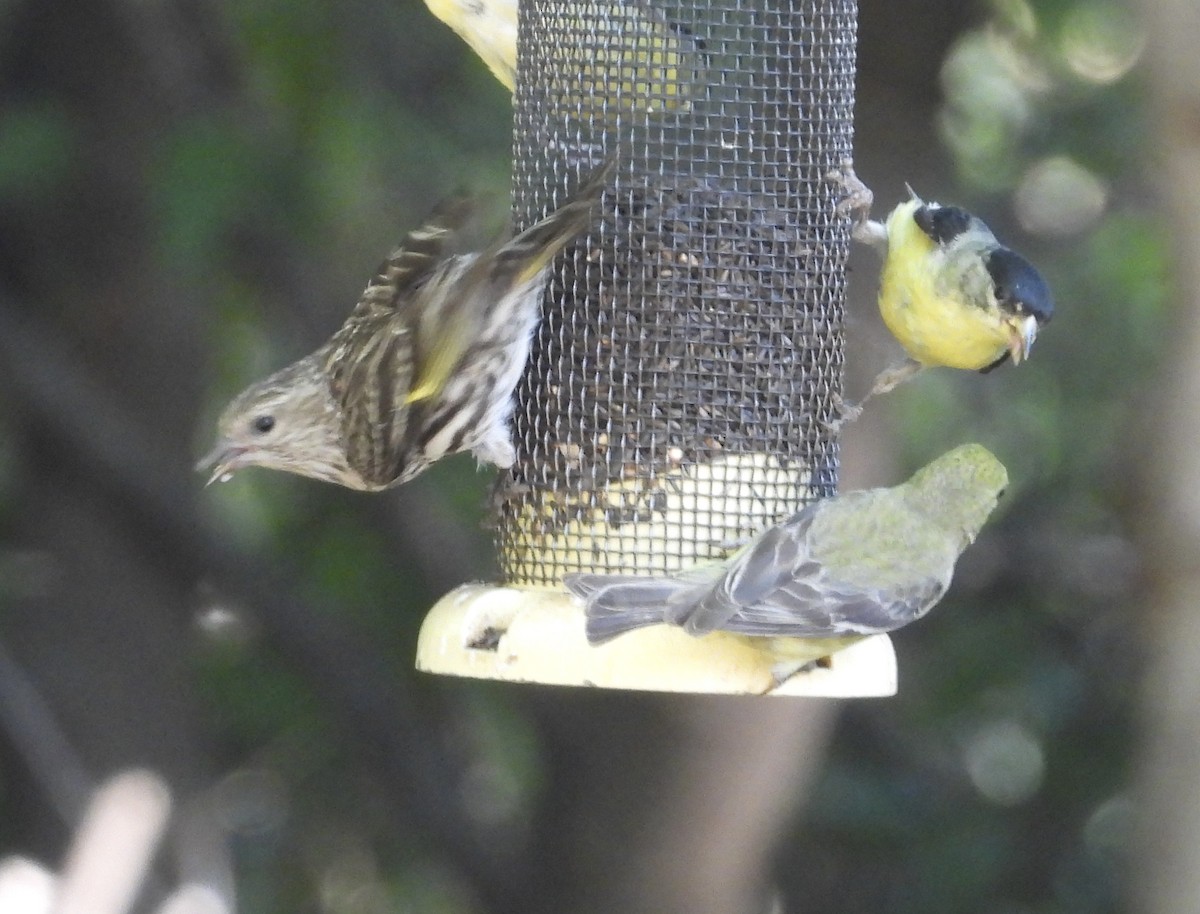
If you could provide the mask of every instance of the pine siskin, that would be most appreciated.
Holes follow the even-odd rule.
[[[552,45],[542,50],[548,56],[564,60],[563,72],[579,72],[578,83],[572,86],[582,97],[601,96],[629,106],[631,100],[647,109],[687,109],[707,63],[703,42],[685,26],[670,21],[650,0],[607,0],[602,4],[586,4],[592,15],[586,22],[572,21],[570,27],[594,37],[587,48],[579,47],[573,36],[547,35]],[[430,10],[465,40],[509,91],[515,90],[517,62],[518,0],[425,0]],[[606,50],[605,40],[621,45],[620,49]]]
[[[219,420],[220,440],[197,469],[213,468],[210,483],[248,466],[261,466],[333,482],[357,490],[376,491],[407,482],[443,456],[470,449],[480,461],[508,468],[516,459],[508,423],[513,406],[513,393],[527,359],[549,266],[556,255],[587,228],[611,171],[611,164],[598,170],[573,200],[527,230],[478,254],[447,256],[446,249],[470,208],[459,199],[441,208],[428,224],[413,232],[380,268],[344,325],[320,349],[244,390],[228,405]]]
[[[891,631],[923,617],[947,591],[958,556],[976,537],[1008,482],[1005,468],[982,446],[970,443],[946,453],[899,486],[843,494],[810,504],[787,521],[766,530],[726,562],[709,564],[669,577],[586,574],[568,574],[563,580],[568,589],[586,601],[588,640],[596,645],[636,628],[663,623],[675,624],[696,637],[718,630],[757,639],[776,661],[777,682],[803,666],[872,634]]]

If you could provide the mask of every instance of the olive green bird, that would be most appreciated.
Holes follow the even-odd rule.
[[[596,172],[573,200],[525,231],[478,254],[450,255],[446,251],[471,207],[462,199],[445,204],[426,225],[412,232],[379,269],[344,325],[321,348],[241,392],[220,415],[217,446],[197,467],[212,470],[210,483],[251,465],[276,469],[367,491],[382,490],[409,481],[441,457],[469,449],[480,462],[508,468],[516,459],[509,426],[514,390],[526,363],[549,267],[556,254],[587,229],[612,168],[611,162]]]
[[[637,628],[664,623],[679,626],[694,637],[721,631],[756,639],[772,656],[777,683],[804,666],[873,634],[893,631],[925,616],[948,590],[957,558],[976,537],[1008,483],[1006,469],[985,447],[969,443],[944,454],[898,486],[845,493],[808,505],[789,520],[766,530],[725,562],[701,566],[674,576],[656,577],[570,573],[563,579],[567,589],[585,601],[588,641],[597,645]]]
[[[591,39],[584,48],[573,35],[547,35],[547,45],[537,52],[553,62],[554,70],[579,74],[568,95],[578,101],[595,96],[618,100],[618,104],[644,109],[686,110],[707,66],[704,42],[683,25],[672,22],[649,0],[608,0],[601,4],[576,4],[577,9],[585,7],[594,14],[587,20],[571,20],[566,28],[587,34]],[[517,64],[518,0],[425,0],[431,12],[450,27],[478,54],[495,76],[510,91],[515,90]]]

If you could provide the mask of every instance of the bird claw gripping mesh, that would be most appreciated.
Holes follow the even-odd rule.
[[[671,573],[702,560],[722,557],[739,542],[836,487],[838,454],[833,434],[841,393],[843,294],[849,225],[836,206],[842,190],[828,176],[851,155],[856,13],[852,0],[784,4],[774,0],[522,0],[514,132],[514,210],[520,229],[560,204],[588,171],[615,156],[616,172],[592,231],[567,250],[557,263],[515,412],[516,466],[500,480],[496,497],[501,565],[507,584],[553,585],[569,571]]]

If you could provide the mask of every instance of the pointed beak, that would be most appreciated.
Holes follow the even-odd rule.
[[[238,447],[227,439],[222,438],[218,440],[213,450],[198,462],[195,468],[197,472],[206,472],[211,468],[211,475],[205,485],[207,487],[218,481],[228,481],[234,471],[244,465],[243,458],[246,452],[244,448]]]
[[[1008,348],[1013,365],[1018,365],[1029,357],[1038,332],[1038,323],[1036,318],[1030,314],[1022,318],[1012,320],[1009,325],[1009,343]]]

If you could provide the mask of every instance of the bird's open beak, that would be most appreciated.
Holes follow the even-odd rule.
[[[1038,332],[1038,324],[1036,318],[1030,314],[1022,318],[1011,320],[1009,324],[1009,343],[1008,348],[1011,359],[1015,366],[1029,357]]]
[[[205,485],[209,486],[218,481],[227,481],[235,471],[244,465],[243,458],[246,450],[236,446],[226,439],[222,438],[217,443],[213,450],[196,464],[196,472],[206,472],[211,468],[211,475]]]

